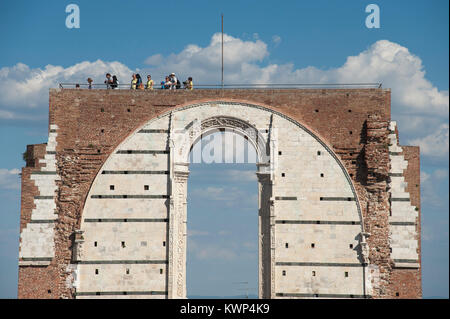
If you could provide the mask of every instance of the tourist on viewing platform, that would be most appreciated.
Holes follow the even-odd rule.
[[[142,78],[141,78],[140,74],[136,74],[137,82],[137,87],[138,89],[142,89],[143,91],[144,87],[144,86],[142,82]]]
[[[94,81],[90,78],[87,79],[88,85],[88,89],[92,89],[92,83]]]
[[[112,82],[111,75],[112,74],[108,73],[106,75],[106,80],[103,82],[106,84],[107,88],[108,89],[112,88],[111,87]]]
[[[137,74],[132,74],[131,89],[135,90],[137,86],[137,80],[138,82],[136,75]]]
[[[192,77],[188,77],[187,85],[187,89],[189,90],[193,90],[193,81]]]
[[[151,75],[147,75],[147,80],[146,89],[153,90],[154,81],[151,79]]]
[[[113,75],[112,80],[111,88],[114,89],[116,89],[118,86],[119,82],[116,75]]]
[[[170,89],[172,85],[172,83],[169,77],[170,76],[166,76],[164,84],[164,89]]]
[[[176,73],[171,73],[169,77],[171,84],[170,89],[178,89],[182,86],[181,85],[175,74]]]

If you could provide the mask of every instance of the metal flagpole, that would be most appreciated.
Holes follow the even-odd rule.
[[[222,90],[224,87],[224,66],[223,62],[224,62],[223,58],[224,52],[223,32],[223,12],[221,15],[221,22],[222,40],[222,54],[221,61],[222,65],[221,74],[221,80]]]

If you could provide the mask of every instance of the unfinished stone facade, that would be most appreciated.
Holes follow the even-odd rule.
[[[399,146],[397,126],[390,118],[390,91],[385,89],[263,89],[146,91],[50,89],[49,140],[47,144],[28,145],[26,155],[27,166],[22,169],[22,191],[19,266],[19,298],[186,298],[186,201],[190,150],[195,142],[217,129],[228,129],[245,136],[257,151],[257,173],[259,188],[259,298],[421,298],[419,148]]]

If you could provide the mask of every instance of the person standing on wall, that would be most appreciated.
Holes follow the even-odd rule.
[[[114,89],[116,89],[118,86],[119,82],[116,75],[113,75],[112,80],[111,88]]]
[[[171,73],[169,77],[170,78],[171,86],[170,84],[170,89],[177,89],[178,87],[177,88],[177,83],[179,83],[179,82],[176,76],[175,77],[175,73]]]
[[[131,89],[134,90],[136,89],[138,80],[136,76],[136,74],[132,74]]]
[[[112,82],[111,75],[112,74],[108,73],[106,75],[106,80],[103,82],[106,84],[107,88],[108,89],[112,88],[111,87]]]
[[[164,89],[170,89],[172,84],[172,83],[169,76],[166,76],[165,79],[164,85]]]
[[[137,87],[138,89],[142,89],[143,91],[144,87],[144,86],[142,82],[142,78],[141,78],[140,74],[136,74],[137,82]]]
[[[147,80],[146,89],[151,90],[153,90],[154,81],[151,79],[151,75],[147,75]]]

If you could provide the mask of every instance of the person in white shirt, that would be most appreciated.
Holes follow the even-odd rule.
[[[109,74],[108,72],[106,75],[106,80],[104,82],[106,85],[108,90],[109,89],[111,88],[111,84],[113,83],[111,76],[110,72]]]
[[[170,75],[170,79],[171,83],[170,89],[176,89],[177,83],[177,76],[176,78],[175,73],[171,73]]]

